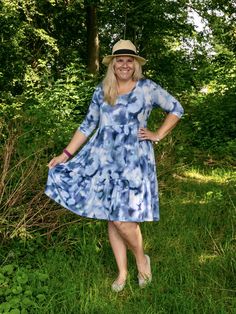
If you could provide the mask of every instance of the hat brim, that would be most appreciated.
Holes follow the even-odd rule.
[[[113,55],[109,55],[104,57],[102,61],[103,64],[107,66],[108,66],[111,61],[114,57],[123,56],[130,56],[134,58],[142,65],[144,65],[147,61],[147,60],[137,55],[131,54],[117,54]]]

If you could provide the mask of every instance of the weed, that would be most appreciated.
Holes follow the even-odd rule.
[[[0,313],[10,313],[15,314],[19,313],[23,314],[37,312],[39,305],[42,306],[48,296],[48,280],[49,278],[47,273],[38,270],[32,269],[29,266],[25,267],[20,267],[14,264],[6,264],[0,268]]]

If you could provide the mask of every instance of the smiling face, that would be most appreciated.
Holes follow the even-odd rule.
[[[130,56],[119,56],[115,58],[114,68],[115,74],[118,80],[120,81],[127,82],[131,80],[135,69],[134,60],[134,58]]]

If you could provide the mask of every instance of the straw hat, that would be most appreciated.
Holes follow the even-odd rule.
[[[113,47],[112,51],[112,55],[105,56],[102,61],[103,64],[108,65],[113,58],[119,56],[131,56],[135,58],[141,65],[144,65],[146,62],[146,60],[138,55],[137,52],[135,45],[129,40],[119,40]]]

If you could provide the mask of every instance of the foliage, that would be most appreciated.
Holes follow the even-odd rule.
[[[24,314],[31,313],[39,308],[39,304],[41,307],[45,302],[48,296],[48,276],[46,273],[39,270],[33,269],[28,265],[25,267],[17,265],[13,263],[14,264],[6,264],[0,268],[0,312],[3,313],[20,314],[20,313]]]
[[[1,175],[0,182],[0,237],[1,241],[8,239],[20,239],[25,240],[33,238],[35,232],[40,230],[42,233],[49,233],[58,228],[61,223],[60,219],[64,211],[57,209],[59,208],[48,199],[44,193],[44,189],[47,172],[47,164],[49,160],[49,143],[45,143],[46,148],[44,147],[33,152],[29,149],[22,150],[22,146],[17,143],[20,136],[14,130],[10,132],[3,149],[3,154],[0,155],[1,160],[0,165],[0,171]]]
[[[195,100],[192,100],[192,107],[187,121],[189,132],[186,132],[188,144],[191,144],[191,147],[196,147],[202,150],[208,151],[217,154],[222,158],[229,159],[235,157],[236,146],[235,137],[236,128],[235,107],[235,90],[233,89],[227,91],[222,95],[218,93],[214,93],[203,95],[200,99],[199,95]]]
[[[1,77],[0,85],[2,90],[10,91],[14,94],[21,94],[25,87],[24,80],[24,76],[28,66],[35,71],[38,72],[45,70],[54,60],[59,51],[54,38],[44,29],[33,24],[33,20],[40,16],[40,12],[38,12],[35,1],[32,1],[31,6],[28,6],[26,1],[20,1],[19,4],[16,0],[11,3],[8,1],[2,1],[1,4],[2,8],[1,13],[1,33],[2,43],[0,52],[1,68],[0,67]]]
[[[17,142],[18,147],[17,149],[27,155],[34,152],[40,148],[54,147],[53,143],[63,147],[68,139],[72,134],[81,121],[87,110],[95,86],[97,82],[93,77],[86,73],[85,68],[79,65],[79,59],[77,63],[70,64],[61,72],[61,77],[54,81],[45,77],[39,80],[32,75],[28,77],[28,88],[22,95],[15,97],[5,94],[5,98],[0,106],[2,119],[3,133],[7,136],[9,127],[15,130],[16,133],[21,134]],[[30,141],[31,145],[27,145]]]

